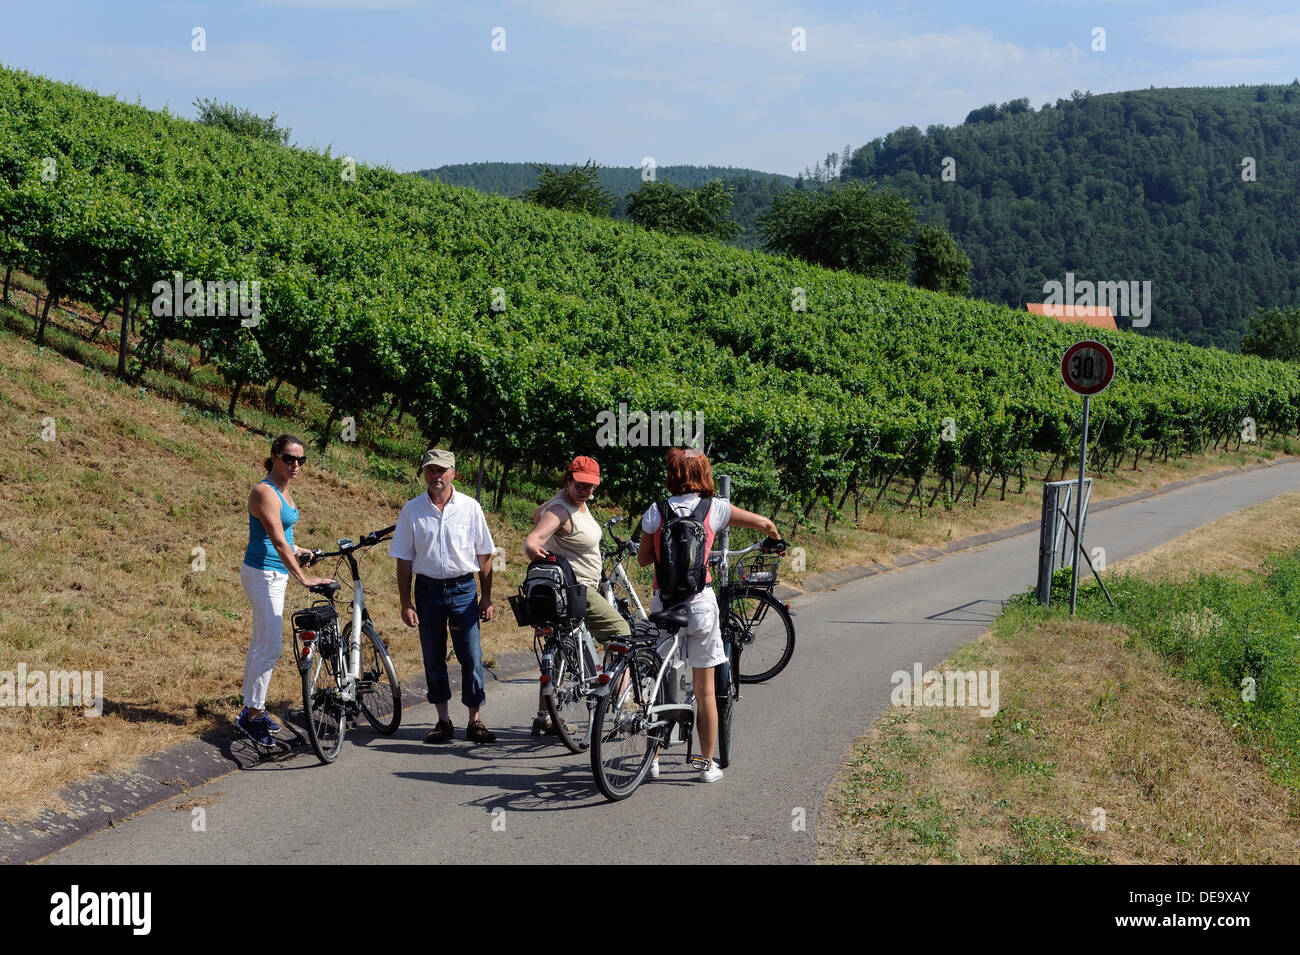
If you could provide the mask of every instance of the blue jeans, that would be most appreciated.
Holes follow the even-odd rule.
[[[436,704],[449,702],[451,695],[446,659],[446,644],[449,627],[456,658],[462,669],[462,703],[469,709],[480,707],[485,700],[485,693],[479,630],[479,614],[476,583],[471,575],[460,581],[440,581],[417,574],[414,585],[414,602],[419,621],[419,629],[429,702]]]

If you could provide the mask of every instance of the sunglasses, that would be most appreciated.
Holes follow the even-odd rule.
[[[300,466],[304,466],[306,462],[306,456],[296,456],[286,453],[280,455],[280,460],[287,465],[292,465],[296,463]]]

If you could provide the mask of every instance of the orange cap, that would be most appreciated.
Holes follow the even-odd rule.
[[[578,456],[573,459],[569,466],[568,470],[575,482],[597,485],[600,483],[600,471],[598,463],[592,458],[587,456]]]

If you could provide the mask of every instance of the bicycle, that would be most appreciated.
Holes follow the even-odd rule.
[[[735,648],[733,663],[736,683],[758,683],[767,681],[782,672],[794,653],[795,638],[791,609],[771,593],[776,585],[779,560],[788,546],[786,542],[766,538],[742,550],[712,551],[708,561],[720,571],[714,577],[717,586],[719,608],[726,608],[723,636],[728,645]],[[760,549],[762,553],[748,560],[744,556]],[[740,558],[733,569],[729,567],[731,558]],[[739,686],[734,689],[739,699]]]
[[[301,675],[303,700],[308,737],[315,754],[325,765],[334,762],[341,750],[344,734],[359,712],[379,734],[393,735],[401,723],[401,691],[395,668],[386,647],[375,630],[366,607],[356,552],[384,541],[393,531],[396,525],[364,535],[358,544],[346,538],[338,541],[338,551],[313,550],[309,565],[334,556],[347,561],[352,575],[352,617],[342,628],[333,601],[343,585],[340,581],[310,587],[311,592],[327,598],[292,614],[295,659]]]
[[[715,670],[718,723],[718,767],[726,769],[731,760],[735,702],[741,699],[740,683],[761,682],[774,676],[787,664],[793,652],[794,635],[788,607],[772,596],[780,556],[786,549],[786,542],[764,539],[739,551],[727,549],[710,552],[709,563],[715,570],[714,581],[726,580],[717,585],[719,610],[726,606],[721,635],[729,659]],[[757,671],[742,666],[746,651],[763,653],[759,667],[763,667],[778,648],[781,652],[775,663]],[[769,612],[784,623],[781,628],[763,626]],[[746,560],[746,555],[761,549],[761,554]],[[733,572],[729,565],[732,557],[738,558]]]
[[[634,535],[627,540],[620,540],[613,532],[612,527],[623,519],[620,515],[612,518],[603,525],[602,532],[608,533],[613,542],[612,546],[602,542],[602,574],[598,589],[603,597],[631,624],[649,619],[647,613],[624,565],[627,559],[636,555],[639,548],[639,538]]]
[[[591,720],[597,697],[606,691],[596,680],[601,668],[596,663],[597,650],[594,641],[582,620],[537,619],[533,608],[522,595],[511,595],[508,600],[519,627],[534,627],[534,652],[538,661],[540,691],[556,735],[571,752],[580,752],[590,746]]]
[[[543,699],[557,736],[572,753],[580,752],[590,746],[594,712],[600,697],[608,693],[608,687],[599,683],[598,677],[605,667],[596,665],[597,648],[586,626],[579,620],[575,626],[547,623],[534,630],[534,652],[538,658]],[[598,590],[631,623],[633,607],[640,620],[646,620],[646,613],[622,562],[637,551],[636,540],[620,541],[610,529],[623,518],[615,516],[601,527],[614,540],[614,546],[602,544],[603,567]],[[619,587],[626,596],[616,596],[615,587]]]
[[[660,749],[686,742],[688,761],[691,761],[696,710],[694,693],[680,697],[684,682],[684,666],[678,653],[680,642],[678,631],[687,623],[687,609],[681,604],[650,614],[648,622],[635,625],[631,636],[608,644],[612,667],[598,676],[601,683],[618,689],[599,698],[593,719],[591,758],[593,775],[601,793],[612,802],[625,799],[639,787]],[[715,669],[715,680],[720,680],[722,667]],[[715,689],[721,693],[720,681]]]
[[[596,680],[601,669],[595,662],[597,650],[588,630],[581,620],[573,624],[544,624],[535,628],[534,651],[539,661],[541,692],[557,736],[571,752],[577,753],[589,748],[592,729],[592,716],[597,698],[606,691]]]

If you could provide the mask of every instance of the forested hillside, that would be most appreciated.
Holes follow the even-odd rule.
[[[847,179],[871,179],[914,200],[919,220],[947,226],[972,261],[972,295],[1012,305],[1042,300],[1045,281],[1064,281],[1067,272],[1090,281],[1151,281],[1154,307],[1151,324],[1140,333],[1236,348],[1254,309],[1300,303],[1300,84],[1285,86],[1161,89],[1099,95],[1083,94],[1034,110],[1027,100],[976,109],[959,127],[905,127],[858,149],[841,174]]]
[[[795,186],[795,178],[732,167],[677,165],[655,168],[656,179],[692,188],[718,178],[733,189],[732,217],[744,229],[731,244],[744,248],[758,248],[762,242],[756,219],[770,206],[775,192]],[[518,197],[537,183],[537,167],[530,163],[500,162],[478,163],[452,164],[418,172],[423,176],[453,185],[464,186],[509,197]],[[613,218],[627,219],[628,196],[638,189],[643,178],[640,167],[603,167],[599,169],[600,184],[616,197]]]

